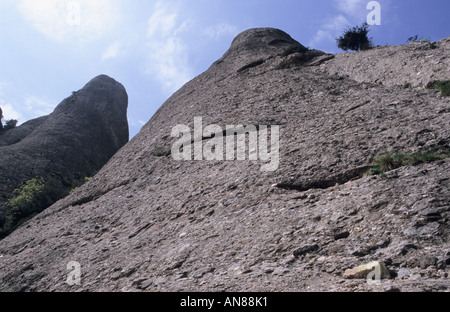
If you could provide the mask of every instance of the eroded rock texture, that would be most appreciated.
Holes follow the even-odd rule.
[[[365,175],[376,156],[387,152],[412,153],[438,148],[448,148],[450,131],[449,122],[449,100],[434,90],[420,88],[404,89],[394,84],[366,80],[359,83],[334,65],[330,73],[325,69],[339,58],[316,51],[308,51],[282,31],[271,29],[251,29],[237,36],[228,52],[205,72],[185,85],[166,102],[137,136],[115,155],[92,180],[74,194],[60,201],[21,227],[0,243],[0,290],[25,291],[285,291],[449,290],[448,267],[450,263],[449,225],[450,159],[399,168],[388,172],[385,177]],[[170,137],[173,126],[184,124],[193,128],[194,117],[203,117],[203,125],[280,125],[280,168],[273,172],[261,172],[261,161],[176,161],[160,152],[170,150],[175,138]],[[390,278],[371,286],[363,279],[343,279],[344,272],[372,261],[380,261],[386,265]],[[80,286],[69,286],[66,282],[69,261],[79,261],[83,278]],[[448,69],[448,49],[439,46],[432,56],[420,60],[431,64],[442,57]],[[391,49],[408,51],[409,47],[388,47],[369,52],[382,55]]]

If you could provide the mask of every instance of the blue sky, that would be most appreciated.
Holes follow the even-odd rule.
[[[0,0],[0,106],[6,119],[18,119],[21,124],[30,119],[51,113],[62,100],[81,88],[91,79],[100,74],[106,74],[116,79],[126,87],[129,97],[128,115],[130,128],[130,138],[134,136],[171,94],[188,81],[203,72],[228,49],[233,38],[242,31],[255,27],[275,27],[284,30],[303,45],[331,53],[340,53],[334,39],[341,34],[344,28],[362,24],[370,12],[367,8],[368,0],[163,0]],[[404,44],[408,38],[415,35],[435,41],[450,36],[450,0],[379,0],[381,7],[381,26],[371,26],[370,35],[376,45],[391,45]]]

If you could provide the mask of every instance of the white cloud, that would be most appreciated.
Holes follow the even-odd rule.
[[[89,0],[21,0],[19,3],[19,9],[26,20],[30,22],[33,27],[46,36],[57,41],[65,41],[88,42],[99,38],[111,30],[117,22],[119,17],[118,2],[107,0],[97,0],[93,1]]]
[[[237,27],[233,25],[225,23],[221,23],[216,25],[208,27],[202,32],[213,39],[219,39],[224,36],[229,36],[227,35],[233,36],[237,35],[238,31]]]
[[[346,17],[341,14],[332,18],[328,21],[324,23],[316,33],[315,35],[310,41],[308,45],[313,48],[325,42],[329,42],[331,41],[335,42],[335,38],[340,35],[343,30],[351,24]]]
[[[8,95],[5,95],[3,91],[8,85],[4,83],[0,83],[0,107],[2,108],[4,119],[8,120],[11,119],[15,119],[19,121],[19,124],[31,119],[47,115],[53,112],[56,106],[55,104],[45,98],[37,96],[27,96],[22,100],[18,101],[17,99],[11,100],[10,98],[8,101]]]
[[[314,47],[321,43],[321,42],[326,41],[333,39],[333,37],[330,31],[322,30],[318,30],[314,37],[311,39],[308,45],[311,47]]]
[[[113,59],[118,57],[120,53],[121,47],[121,46],[120,42],[116,41],[109,46],[103,54],[101,58],[103,62],[104,61],[109,59]]]
[[[24,121],[21,113],[16,110],[11,104],[5,102],[4,100],[0,99],[0,106],[2,110],[4,118],[4,120],[8,120],[13,119],[20,121],[18,122],[22,122]]]
[[[151,36],[158,34],[162,36],[168,36],[172,35],[176,26],[177,14],[176,12],[167,12],[168,8],[163,6],[162,2],[158,2],[155,7],[155,11],[148,21],[148,35]]]
[[[338,9],[344,13],[352,17],[358,18],[362,20],[364,19],[364,21],[367,14],[366,12],[366,8],[368,1],[369,0],[335,0]]]
[[[192,70],[188,58],[188,48],[181,35],[185,33],[190,27],[189,21],[179,22],[179,9],[175,6],[169,6],[161,1],[156,4],[154,12],[148,21],[147,39],[148,61],[148,65],[147,72],[155,77],[156,80],[163,86],[164,90],[171,93],[178,89],[193,77]]]
[[[29,96],[25,98],[24,113],[28,118],[29,119],[35,118],[47,115],[51,113],[52,113],[56,106],[47,100],[36,96]]]
[[[347,28],[353,24],[359,24],[366,21],[367,14],[369,13],[366,7],[369,0],[334,0],[335,6],[339,13],[323,23],[319,28],[319,29],[309,43],[310,47],[315,47],[327,44],[328,45],[335,44],[335,39]]]
[[[0,83],[0,105],[4,119],[8,120],[11,119],[15,119],[21,121],[23,120],[21,115],[10,103],[6,101],[2,98],[4,95],[3,90],[7,85],[4,83]]]

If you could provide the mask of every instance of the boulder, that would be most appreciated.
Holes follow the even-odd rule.
[[[383,262],[374,261],[367,264],[359,266],[355,268],[346,270],[343,276],[346,279],[370,279],[374,278],[374,280],[389,279],[390,275],[388,270],[386,266]]]

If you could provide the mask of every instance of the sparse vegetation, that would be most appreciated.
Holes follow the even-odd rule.
[[[30,219],[50,206],[60,199],[65,197],[92,178],[85,178],[76,182],[70,187],[66,186],[58,180],[54,178],[45,179],[36,177],[26,182],[19,188],[13,191],[12,197],[5,203],[6,211],[6,216],[4,220],[1,220],[3,224],[0,230],[0,239],[10,233],[23,223]]]
[[[166,157],[171,155],[171,150],[169,149],[170,150],[162,151],[157,151],[153,153],[153,156],[158,157]]]
[[[406,82],[403,86],[404,89],[407,89],[412,87],[412,84],[408,82]]]
[[[42,203],[46,201],[44,194],[45,190],[45,183],[43,179],[34,178],[28,181],[21,187],[12,193],[16,196],[7,201],[7,206],[9,206],[9,210],[11,217],[20,219],[22,216],[27,215],[31,212],[37,211],[39,206],[42,206]]]
[[[367,172],[371,175],[379,175],[385,178],[386,172],[405,166],[415,166],[423,163],[427,163],[448,158],[450,157],[450,148],[442,150],[443,149],[437,149],[422,153],[400,154],[387,153],[375,159],[375,165]]]
[[[12,120],[14,119],[6,121],[4,126],[3,127],[4,130],[8,130],[16,127],[16,126],[18,122],[17,120]]]
[[[73,188],[70,190],[70,194],[72,194],[74,192],[80,187],[91,180],[92,180],[92,177],[85,177],[85,178],[80,180],[74,184]]]
[[[436,81],[432,84],[432,88],[436,89],[440,91],[442,96],[450,96],[450,80],[445,80],[447,81]]]
[[[352,28],[345,30],[342,36],[336,39],[339,48],[345,51],[351,50],[356,51],[367,50],[373,47],[372,41],[368,38],[369,28],[369,24],[365,23],[360,26],[356,26]]]
[[[3,227],[0,231],[0,237],[7,235],[24,222],[28,220],[48,207],[58,200],[66,196],[67,192],[63,186],[57,181],[53,179],[50,179],[46,181],[42,178],[32,178],[13,192],[13,197],[6,202],[6,218],[4,221]]]
[[[438,47],[436,42],[431,42],[431,39],[429,38],[421,38],[420,40],[418,35],[416,35],[409,38],[408,37],[407,43],[417,42],[424,43],[428,43],[428,48],[431,49],[437,49]]]
[[[420,40],[418,40],[419,36],[417,35],[413,36],[408,38],[407,43],[416,42]]]
[[[414,35],[416,36],[413,36],[409,38],[408,37],[407,43],[417,42],[426,43],[431,43],[431,39],[429,38],[420,38],[419,40],[419,35]]]

